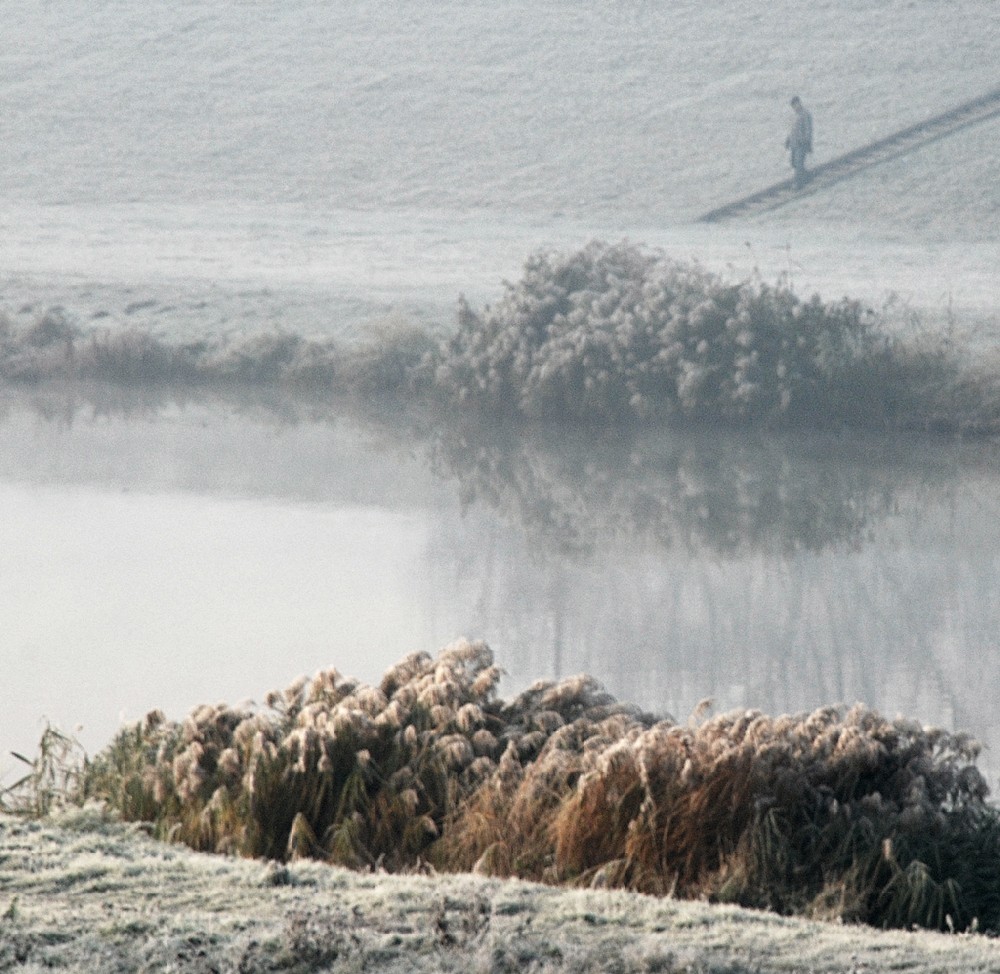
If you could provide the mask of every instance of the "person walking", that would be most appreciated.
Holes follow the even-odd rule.
[[[791,165],[794,171],[794,188],[801,188],[809,178],[805,164],[806,156],[813,152],[813,126],[812,115],[804,106],[800,98],[796,95],[791,100],[791,106],[795,113],[792,127],[786,140],[785,145],[790,152]]]

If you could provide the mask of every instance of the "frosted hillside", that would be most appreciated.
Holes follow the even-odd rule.
[[[593,236],[628,236],[735,272],[795,273],[803,286],[880,298],[894,291],[918,305],[935,306],[944,296],[977,310],[994,306],[1000,186],[993,177],[1000,125],[996,119],[791,206],[767,221],[707,228],[692,223],[701,212],[788,175],[783,145],[790,93],[799,92],[817,117],[817,163],[996,88],[1000,9],[993,0],[944,5],[937,0],[831,0],[804,5],[788,2],[450,2],[439,0],[389,6],[315,0],[150,3],[133,0],[28,0],[7,11],[0,71],[5,97],[0,119],[0,303],[9,309],[60,302],[83,317],[148,324],[166,331],[278,326],[303,330],[351,327],[387,314],[446,321],[459,291],[486,300],[538,245],[578,245]]]
[[[175,844],[157,844],[136,830],[97,821],[91,811],[61,817],[61,828],[0,818],[4,889],[0,964],[34,973],[56,967],[70,974],[116,973],[140,970],[264,972],[314,970],[376,970],[384,974],[530,970],[543,974],[613,970],[628,974],[703,971],[764,974],[808,970],[817,974],[842,972],[849,957],[854,971],[905,970],[914,974],[978,974],[995,969],[996,942],[985,937],[870,930],[854,925],[807,921],[732,907],[598,890],[559,890],[539,885],[474,876],[407,876],[351,872],[306,860],[282,866],[237,858],[197,854]]]

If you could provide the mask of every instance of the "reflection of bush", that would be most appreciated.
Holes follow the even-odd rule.
[[[699,421],[768,422],[797,425],[856,425],[870,427],[910,423],[916,404],[912,380],[919,371],[923,385],[934,361],[910,352],[904,357],[857,302],[801,301],[788,289],[749,282],[732,285],[699,269],[665,261],[627,244],[611,246],[595,243],[574,255],[536,255],[497,305],[480,313],[462,304],[457,334],[444,345],[435,372],[436,384],[454,400],[496,414],[592,421],[646,420],[652,417],[682,417]]]
[[[614,539],[720,552],[822,550],[831,546],[864,543],[897,505],[903,486],[925,483],[939,492],[955,481],[955,471],[975,448],[942,441],[927,451],[925,438],[812,432],[724,432],[701,429],[587,429],[540,424],[516,429],[467,416],[461,422],[441,423],[439,413],[371,400],[350,405],[320,396],[287,396],[274,389],[237,385],[220,390],[197,387],[139,386],[126,389],[101,383],[32,390],[29,408],[46,419],[72,425],[78,417],[154,415],[175,408],[231,412],[257,423],[290,425],[349,421],[388,449],[425,459],[436,478],[455,484],[462,506],[483,505],[524,531],[530,542],[583,555]],[[319,491],[326,474],[310,465]]]
[[[863,541],[893,507],[898,472],[857,451],[857,444],[823,434],[740,437],[696,430],[596,437],[582,432],[522,431],[515,437],[489,427],[477,426],[460,434],[445,432],[435,437],[434,462],[438,475],[457,479],[463,504],[484,503],[522,526],[530,537],[571,550],[588,550],[614,537],[728,552],[760,548],[819,550],[829,546]]]
[[[535,685],[508,703],[495,696],[499,672],[486,645],[460,641],[433,658],[416,653],[389,670],[378,687],[365,686],[329,670],[268,697],[268,710],[201,706],[179,725],[154,714],[121,735],[85,769],[84,795],[103,799],[127,819],[151,821],[157,834],[205,850],[282,859],[307,856],[358,868],[414,869],[424,864],[549,882],[624,887],[649,893],[716,899],[779,911],[893,926],[1000,928],[1000,821],[974,763],[978,747],[966,737],[886,719],[862,707],[774,718],[750,710],[677,726],[616,703],[589,677]]]

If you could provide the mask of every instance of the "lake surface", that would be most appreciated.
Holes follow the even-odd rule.
[[[92,753],[122,724],[158,706],[177,719],[198,703],[253,699],[327,665],[369,681],[411,650],[435,651],[457,636],[487,639],[507,674],[504,693],[534,681],[588,670],[619,697],[682,720],[705,697],[719,710],[750,707],[777,713],[853,701],[974,734],[988,746],[981,765],[995,784],[1000,723],[995,700],[1000,689],[1000,464],[996,446],[923,438],[653,432],[641,435],[551,429],[513,435],[472,427],[447,431],[412,416],[338,417],[300,404],[95,400],[53,394],[7,398],[0,406],[0,654],[3,665],[0,775],[12,777],[11,749],[32,753],[46,719],[76,734]]]

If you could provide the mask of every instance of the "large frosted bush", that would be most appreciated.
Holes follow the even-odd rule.
[[[440,350],[435,369],[435,384],[454,402],[499,415],[613,421],[669,417],[736,422],[770,420],[786,423],[860,422],[866,425],[890,421],[903,404],[898,391],[898,367],[890,341],[876,329],[872,316],[857,302],[822,303],[818,297],[804,302],[789,289],[750,281],[732,285],[696,266],[679,264],[627,243],[608,245],[596,242],[573,254],[539,254],[529,259],[520,282],[509,284],[497,306],[478,311],[461,302],[457,332]]]

